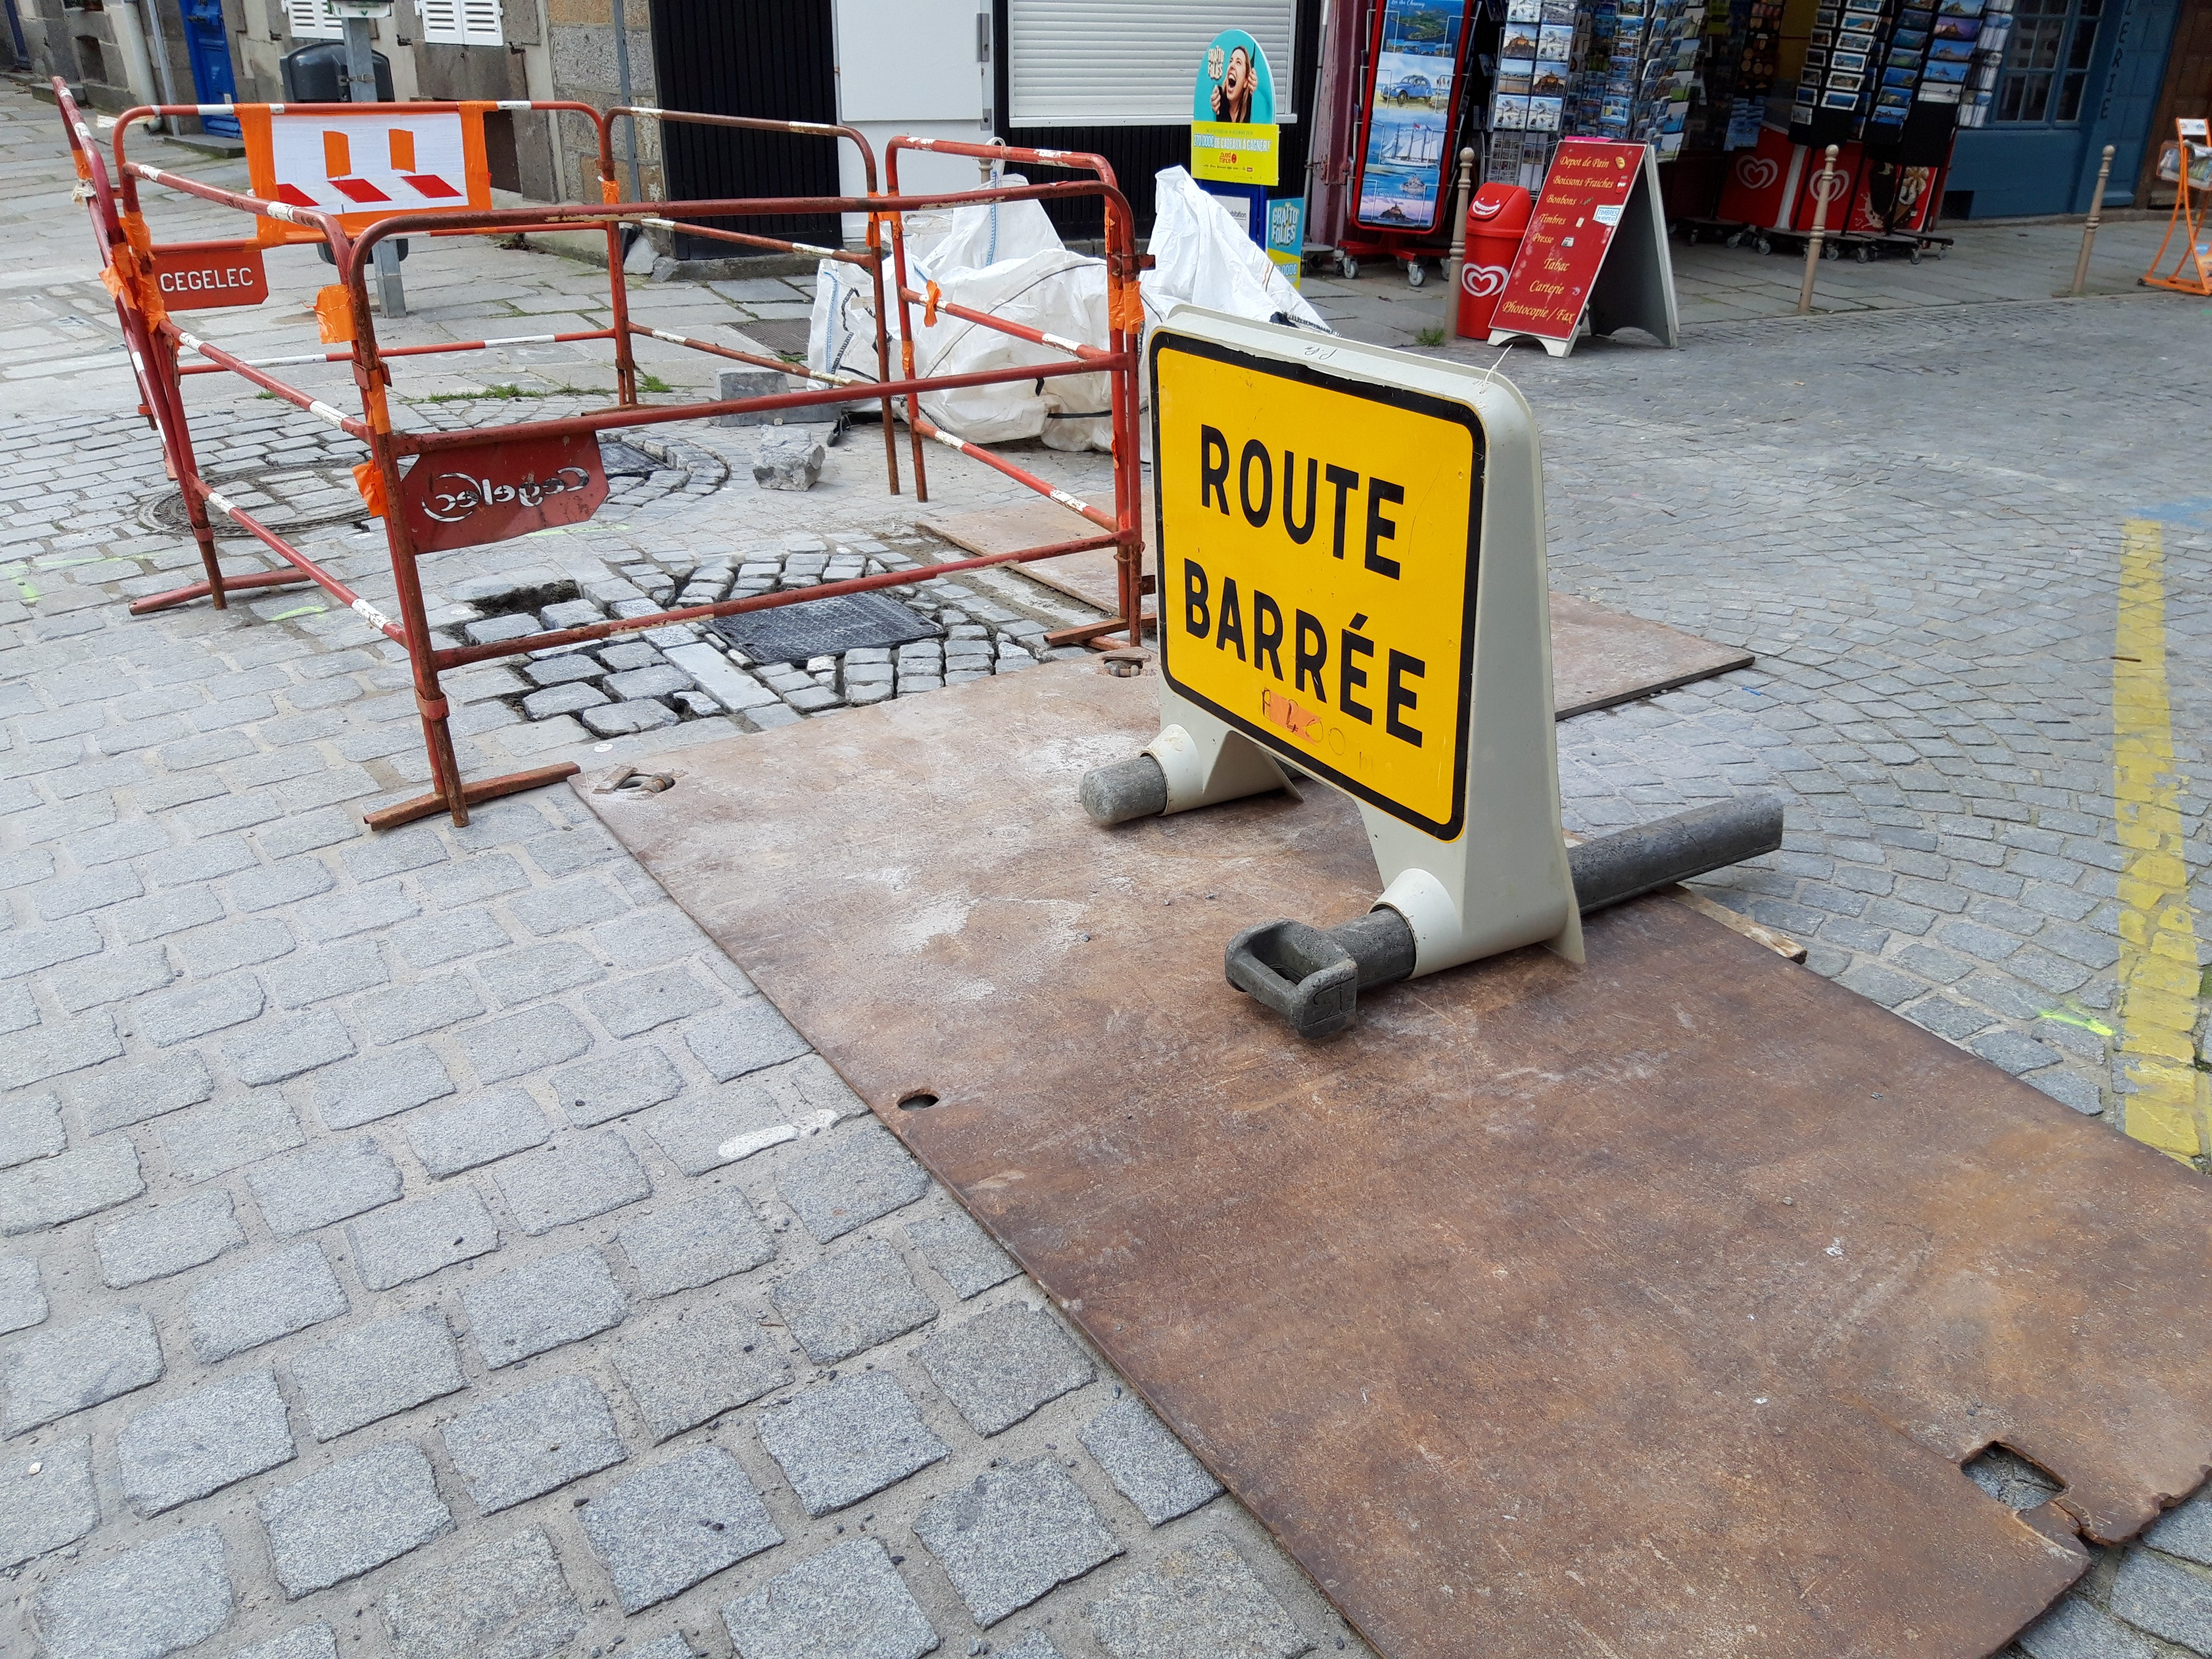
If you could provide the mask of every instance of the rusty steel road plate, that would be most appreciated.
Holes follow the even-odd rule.
[[[665,794],[584,798],[1391,1659],[1952,1659],[1994,1651],[2084,1569],[2075,1532],[2122,1540],[2198,1482],[2212,1454],[2209,1201],[2198,1176],[1679,904],[1652,898],[1593,920],[1583,969],[1533,950],[1370,994],[1342,1039],[1305,1046],[1223,981],[1223,945],[1240,925],[1290,915],[1327,927],[1365,909],[1376,879],[1349,804],[1324,789],[1099,830],[1076,805],[1079,776],[1152,735],[1154,684],[1071,662],[681,753]],[[2064,1481],[2059,1498],[2021,1516],[1981,1492],[1960,1467],[1993,1442],[2014,1448]]]

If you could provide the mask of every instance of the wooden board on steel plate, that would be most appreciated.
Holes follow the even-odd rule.
[[[1750,665],[1753,653],[1707,641],[1668,625],[1620,612],[1556,591],[1550,596],[1556,716],[1561,719],[1647,696]],[[1048,499],[1031,497],[1018,502],[966,512],[931,515],[917,521],[920,526],[972,553],[986,555],[1076,538],[1097,528]],[[1027,575],[1111,615],[1118,610],[1117,568],[1111,550],[1097,550],[1024,565]],[[1157,561],[1149,545],[1145,553],[1146,571],[1157,569]],[[1157,613],[1157,602],[1147,601],[1147,614]],[[1152,523],[1149,495],[1144,523]]]
[[[2212,1273],[2202,1178],[1680,904],[1653,898],[1592,919],[1584,969],[1533,949],[1367,995],[1351,1033],[1307,1046],[1223,981],[1223,945],[1240,926],[1287,915],[1328,927],[1365,909],[1376,879],[1349,803],[1324,788],[1099,830],[1076,805],[1083,770],[1132,752],[1155,731],[1154,684],[1072,661],[677,754],[666,793],[583,797],[929,1168],[946,1182],[1389,1659],[1973,1658],[1996,1650],[2084,1569],[2075,1531],[2122,1540],[2198,1482],[2212,1454]],[[2053,1504],[2016,1516],[1960,1468],[1991,1443],[2012,1447],[2064,1480]]]

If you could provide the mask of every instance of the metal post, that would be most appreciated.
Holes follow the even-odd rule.
[[[631,68],[627,33],[626,0],[611,0],[618,98],[619,106],[628,107],[633,104]],[[623,156],[630,201],[641,201],[636,154],[636,119],[631,117],[623,123]]]
[[[1805,269],[1796,314],[1810,313],[1816,272],[1825,238],[1828,202],[1832,192],[1839,147],[1832,143],[1826,148],[1822,168],[1815,181],[1815,212],[1813,229],[1808,242]]]
[[[349,102],[375,103],[377,96],[369,21],[364,17],[347,16],[341,18],[346,57]],[[378,242],[373,251],[380,305],[387,319],[403,318],[408,313],[396,248],[389,239]]]
[[[2103,149],[2101,163],[2069,291],[2069,297],[2080,297],[2084,293],[2094,243],[2100,222],[2105,194],[2115,154],[2115,146],[2108,144]]]
[[[1465,249],[1466,227],[1476,151],[1471,146],[1460,151],[1456,198],[1446,268],[1446,306],[1445,332],[1448,337],[1456,333]]]

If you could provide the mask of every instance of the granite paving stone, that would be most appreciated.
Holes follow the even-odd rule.
[[[456,1346],[441,1314],[433,1307],[375,1320],[292,1354],[288,1368],[313,1438],[321,1443],[467,1387]]]
[[[644,1295],[659,1297],[701,1286],[732,1274],[746,1272],[775,1259],[773,1237],[742,1193],[725,1189],[659,1206],[628,1222],[616,1236]]]
[[[138,1034],[156,1046],[167,1046],[242,1024],[262,1012],[265,1001],[261,984],[252,975],[241,974],[230,979],[205,985],[189,985],[139,998],[132,1006]]]
[[[256,1506],[269,1541],[271,1562],[288,1597],[295,1598],[362,1575],[441,1536],[453,1527],[451,1513],[438,1495],[430,1465],[419,1449],[404,1442],[386,1444],[339,1462],[260,1498]]]
[[[2142,1541],[2156,1550],[2205,1565],[2212,1565],[2212,1494],[2202,1493],[2164,1514],[2142,1535]]]
[[[452,1106],[410,1118],[405,1129],[410,1148],[433,1177],[442,1178],[545,1143],[552,1131],[542,1110],[525,1090],[512,1088],[476,1093]]]
[[[459,1185],[360,1218],[347,1224],[346,1233],[356,1272],[370,1289],[382,1291],[430,1275],[453,1264],[495,1250],[501,1239],[497,1224],[483,1200],[472,1187]]]
[[[987,1472],[924,1507],[914,1523],[915,1534],[934,1555],[978,1625],[987,1628],[1123,1552],[1122,1547],[1094,1506],[1054,1457],[1047,1456]]]
[[[304,1144],[305,1136],[280,1095],[268,1091],[243,1098],[213,1102],[167,1116],[161,1122],[160,1139],[172,1172],[185,1182],[202,1182],[252,1162]]]
[[[477,1348],[488,1365],[495,1370],[611,1328],[625,1317],[626,1301],[599,1251],[585,1248],[505,1272],[467,1286],[460,1294]]]
[[[448,1455],[478,1508],[487,1514],[507,1509],[623,1461],[625,1455],[605,1396],[589,1379],[572,1374],[535,1384],[507,1397],[478,1406],[444,1425],[441,1434]]]
[[[744,1659],[917,1659],[939,1647],[939,1635],[901,1577],[883,1543],[871,1537],[839,1543],[773,1578],[758,1592],[727,1602],[721,1612],[729,1634]]]
[[[490,1172],[508,1209],[526,1233],[535,1236],[647,1197],[652,1189],[649,1179],[620,1133],[611,1129],[495,1164]]]
[[[135,1212],[97,1229],[94,1237],[104,1281],[110,1288],[119,1289],[198,1267],[245,1243],[229,1192],[217,1189],[187,1196],[171,1204]]]
[[[37,1158],[46,1158],[64,1150],[67,1142],[58,1103],[53,1096],[42,1094],[0,1103],[0,1170]]]
[[[352,1055],[356,1047],[343,1022],[331,1012],[319,1010],[286,1018],[259,1021],[222,1045],[222,1055],[239,1081],[252,1086],[277,1084]]]
[[[145,1190],[137,1154],[128,1139],[112,1134],[78,1148],[0,1171],[0,1235],[17,1236],[64,1224],[128,1201]]]
[[[582,1000],[586,1009],[617,1038],[628,1038],[712,1007],[720,1000],[722,995],[680,967],[640,975],[612,982],[586,994]]]
[[[397,1167],[374,1139],[366,1136],[321,1145],[307,1152],[250,1170],[246,1178],[270,1231],[281,1237],[311,1231],[391,1202],[400,1196],[403,1183]]]
[[[2075,1595],[2063,1595],[2051,1611],[2020,1634],[2015,1645],[2031,1659],[2159,1659],[2159,1656],[2147,1640]]]
[[[1224,1535],[1215,1531],[1166,1556],[1149,1569],[1129,1577],[1088,1608],[1093,1634],[1111,1659],[1182,1659],[1194,1652],[1237,1656],[1236,1659],[1295,1659],[1314,1645]]]
[[[231,1659],[337,1659],[339,1650],[332,1628],[325,1623],[301,1626],[272,1639],[240,1650]]]
[[[750,1074],[715,1091],[696,1091],[645,1113],[640,1120],[661,1151],[686,1174],[695,1176],[831,1125],[842,1117],[859,1115],[866,1109],[818,1057],[811,1054]]]
[[[928,1430],[913,1401],[896,1378],[880,1371],[842,1378],[802,1393],[790,1403],[763,1414],[759,1430],[763,1445],[781,1466],[806,1513],[817,1517],[860,1501],[950,1455],[950,1448]]]
[[[738,1304],[722,1303],[688,1308],[638,1330],[614,1346],[613,1363],[656,1443],[696,1427],[789,1382],[793,1372],[772,1331],[763,1328],[752,1310]]]
[[[2111,1613],[2143,1630],[2200,1654],[2212,1649],[2212,1580],[2150,1551],[2129,1552],[2112,1582],[2108,1606]]]
[[[580,1127],[587,1127],[669,1100],[682,1091],[682,1079],[664,1050],[652,1044],[642,1044],[554,1073],[549,1082],[571,1121]]]
[[[817,1364],[831,1364],[924,1325],[935,1317],[936,1306],[915,1284],[904,1261],[887,1242],[871,1238],[855,1243],[785,1278],[773,1287],[772,1300],[793,1335]]]
[[[1117,1488],[1141,1512],[1149,1524],[1156,1528],[1211,1501],[1224,1490],[1197,1459],[1133,1394],[1124,1394],[1098,1413],[1080,1432],[1080,1438]]]
[[[1019,1274],[1020,1268],[969,1216],[956,1213],[906,1224],[905,1234],[930,1266],[963,1301]]]
[[[164,1362],[152,1320],[142,1308],[131,1306],[103,1311],[70,1325],[44,1328],[0,1347],[0,1382],[5,1385],[4,1435],[12,1437],[155,1382],[163,1376]]]
[[[43,1447],[31,1446],[0,1454],[0,1571],[12,1569],[36,1557],[68,1546],[94,1530],[100,1515],[94,1479],[90,1439],[80,1437]]]
[[[0,1335],[32,1328],[42,1323],[48,1316],[49,1305],[42,1287],[38,1261],[27,1257],[0,1257]]]
[[[826,1243],[923,1196],[929,1189],[929,1178],[890,1133],[870,1118],[827,1138],[808,1158],[781,1171],[776,1181],[778,1191],[816,1240]]]
[[[542,1528],[533,1527],[504,1540],[470,1552],[442,1571],[387,1591],[381,1607],[398,1659],[549,1659],[566,1648],[588,1622],[574,1593],[563,1577],[550,1540]]]
[[[635,1613],[667,1599],[727,1567],[783,1541],[744,1469],[726,1450],[707,1447],[644,1469],[585,1504],[579,1513],[585,1534],[613,1583],[625,1613]]]
[[[994,1435],[1025,1419],[1044,1404],[1094,1380],[1094,1367],[1051,1314],[1012,1301],[935,1334],[919,1350],[926,1370],[971,1427],[985,1436]]]
[[[204,1363],[212,1363],[346,1313],[350,1306],[321,1248],[313,1241],[302,1241],[226,1273],[199,1282],[186,1298],[186,1311],[195,1350]]]
[[[137,1413],[125,1425],[116,1444],[125,1494],[139,1516],[150,1517],[293,1460],[297,1452],[272,1372],[255,1371],[204,1384],[189,1394]]]
[[[718,1082],[726,1083],[736,1078],[806,1054],[808,1045],[766,999],[755,996],[740,1000],[692,1020],[682,1030],[685,1044]]]
[[[455,1087],[443,1063],[433,1051],[418,1044],[373,1052],[349,1065],[331,1067],[315,1079],[316,1109],[325,1127],[341,1133],[453,1094]]]
[[[591,1048],[592,1038],[576,1017],[558,1004],[544,1004],[513,1015],[489,1020],[467,1029],[461,1036],[462,1046],[482,1083],[495,1083],[578,1058]]]
[[[37,1594],[35,1618],[48,1655],[64,1659],[156,1659],[202,1641],[225,1627],[233,1608],[233,1590],[222,1537],[213,1527],[198,1527],[171,1534],[54,1582]]]

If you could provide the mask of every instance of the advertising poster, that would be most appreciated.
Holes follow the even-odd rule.
[[[1206,49],[1194,84],[1191,173],[1196,179],[1264,186],[1278,183],[1279,134],[1271,69],[1262,49],[1247,32],[1228,29],[1218,35]]]
[[[1423,233],[1434,228],[1439,218],[1449,163],[1451,105],[1461,49],[1464,9],[1461,0],[1385,0],[1382,38],[1373,70],[1372,103],[1356,216],[1360,225]],[[1507,33],[1526,35],[1527,58],[1532,65],[1540,43],[1541,27],[1509,26]],[[1509,45],[1503,55],[1518,56]]]

